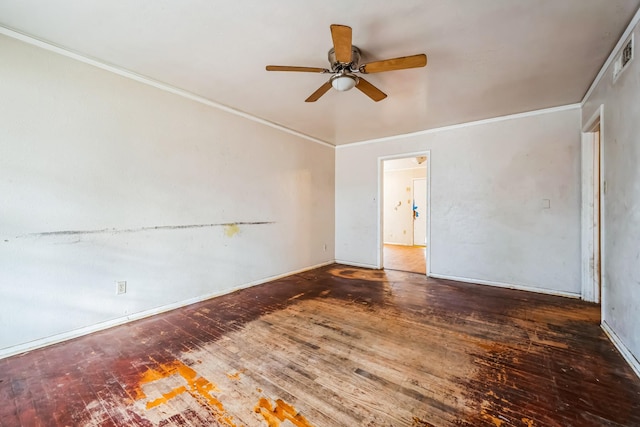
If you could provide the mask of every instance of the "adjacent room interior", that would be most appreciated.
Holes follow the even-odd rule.
[[[383,234],[383,257],[382,268],[426,274],[426,258],[428,219],[428,204],[427,167],[428,153],[422,153],[415,156],[383,160],[382,189],[383,210],[381,215]]]
[[[640,32],[640,0],[520,0],[293,1],[111,2],[0,0],[0,421],[1,426],[368,426],[454,427],[640,426],[640,120],[640,68],[633,49]]]

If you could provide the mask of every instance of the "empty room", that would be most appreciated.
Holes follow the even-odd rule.
[[[635,38],[640,38],[640,0],[325,0],[167,1],[0,0],[0,426],[443,427],[640,427],[640,63],[635,57]]]

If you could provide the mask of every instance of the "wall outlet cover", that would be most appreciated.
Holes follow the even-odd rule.
[[[126,289],[127,283],[126,281],[117,281],[116,284],[116,295],[118,295],[126,293]]]

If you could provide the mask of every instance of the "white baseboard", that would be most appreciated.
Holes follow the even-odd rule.
[[[581,297],[580,293],[576,293],[554,290],[543,288],[521,285],[489,281],[478,279],[473,279],[461,277],[437,274],[438,273],[429,273],[429,277],[456,281],[474,284],[488,285],[491,286],[531,292],[578,299],[582,298]]]
[[[24,353],[58,343],[131,322],[207,300],[247,288],[328,265],[336,263],[333,259],[322,263],[300,269],[250,282],[221,291],[211,293],[185,300],[151,309],[81,328],[32,341],[26,343],[0,349],[0,359],[2,359]]]
[[[380,268],[376,265],[361,263],[354,262],[342,260],[335,260],[335,263],[349,266],[365,268],[370,269],[378,269]]]
[[[640,362],[631,352],[625,345],[618,336],[608,324],[604,319],[601,323],[601,327],[610,340],[621,354],[626,361],[630,366],[636,375],[640,378]]]

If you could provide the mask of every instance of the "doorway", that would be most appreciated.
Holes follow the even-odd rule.
[[[427,274],[428,245],[429,237],[428,229],[429,219],[429,160],[428,153],[419,153],[408,156],[380,159],[380,268],[405,271],[423,274]]]
[[[583,128],[582,139],[582,299],[596,303],[601,303],[604,296],[603,291],[603,251],[602,247],[604,207],[604,197],[606,190],[606,183],[603,176],[603,121],[603,106],[601,106]]]

